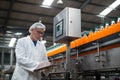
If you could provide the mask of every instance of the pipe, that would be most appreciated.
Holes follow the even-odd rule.
[[[86,6],[91,0],[86,0],[80,7],[81,10],[85,8]]]
[[[10,60],[10,68],[12,68],[13,64],[13,59],[14,49],[11,49]]]
[[[1,60],[1,69],[2,73],[1,78],[4,80],[5,80],[4,71],[4,55],[5,51],[3,47],[2,49]],[[3,45],[5,45],[5,34],[3,34]]]
[[[66,71],[69,71],[70,69],[70,43],[67,43],[66,46]]]
[[[77,54],[77,61],[79,57],[79,55],[78,57],[79,52],[78,48],[76,52]]]

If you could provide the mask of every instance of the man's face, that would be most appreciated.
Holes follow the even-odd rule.
[[[34,31],[33,35],[34,35],[35,40],[39,40],[44,34],[44,30],[41,28],[35,28]]]

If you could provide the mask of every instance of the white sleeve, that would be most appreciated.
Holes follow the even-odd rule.
[[[35,69],[39,64],[39,63],[32,60],[28,58],[25,51],[25,49],[24,45],[25,47],[24,40],[19,39],[17,43],[15,51],[16,53],[16,59],[18,64],[23,68],[29,71],[32,71],[32,73]]]

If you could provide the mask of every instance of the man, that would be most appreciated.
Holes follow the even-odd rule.
[[[42,37],[44,33],[46,28],[45,27],[41,22],[37,22],[33,24],[29,29],[30,35],[26,37],[24,37],[18,40],[15,51],[16,55],[16,65],[12,78],[12,80],[40,80],[41,77],[40,72],[41,71],[37,70],[43,67],[48,66],[50,65],[50,61],[49,63],[46,53],[46,49],[44,45],[44,43],[43,43],[40,41],[39,41],[41,37]]]

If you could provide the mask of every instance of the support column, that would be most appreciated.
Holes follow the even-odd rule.
[[[13,66],[13,61],[14,49],[11,49],[10,58],[10,68],[14,67]]]
[[[67,43],[66,46],[66,68],[65,66],[66,70],[65,75],[65,80],[70,80],[70,71],[71,67],[70,62],[71,62],[70,57],[70,43]]]

